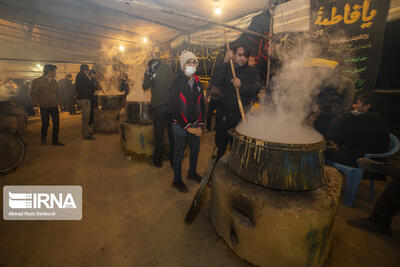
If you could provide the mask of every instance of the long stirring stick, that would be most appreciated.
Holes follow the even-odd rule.
[[[240,96],[239,88],[236,86],[234,86],[235,88],[237,98],[240,112],[241,114],[242,120],[245,120],[245,115],[242,103]],[[232,58],[230,58],[230,62],[233,78],[235,79],[237,78],[236,75]],[[227,49],[228,54],[230,55],[230,50],[229,43],[227,37],[225,27],[224,29],[224,33]]]

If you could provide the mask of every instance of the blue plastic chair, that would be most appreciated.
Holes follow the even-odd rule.
[[[345,191],[344,196],[344,204],[348,206],[353,206],[354,200],[358,190],[358,188],[364,173],[364,169],[352,167],[334,162],[326,160],[325,162],[326,164],[335,168],[343,172],[347,175],[347,179]],[[399,151],[400,147],[400,143],[398,138],[392,134],[388,134],[390,135],[390,149],[387,153],[377,154],[365,154],[363,158],[387,158]],[[370,201],[373,201],[374,187],[374,182],[371,178],[370,183],[369,193]]]

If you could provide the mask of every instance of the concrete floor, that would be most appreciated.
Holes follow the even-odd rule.
[[[96,141],[83,141],[80,132],[80,116],[70,116],[63,112],[61,119],[60,141],[66,143],[66,147],[40,146],[40,122],[29,124],[29,132],[23,137],[29,147],[25,159],[15,173],[0,178],[0,186],[9,185],[81,185],[83,189],[83,219],[79,221],[0,221],[0,266],[194,266],[251,266],[233,253],[216,234],[208,219],[208,199],[192,226],[188,226],[183,223],[183,219],[198,185],[191,181],[187,182],[190,194],[182,194],[170,187],[173,172],[167,164],[161,169],[151,167],[145,162],[127,161],[121,149],[118,135],[96,135]],[[367,216],[373,205],[358,198],[356,208],[351,208],[341,205],[335,222],[331,254],[326,266],[352,267],[361,266],[400,266],[400,219],[396,216],[393,226],[393,233],[391,237],[368,233],[352,228],[344,220],[358,216]],[[208,133],[202,137],[202,142],[198,170],[200,174],[204,170],[210,157],[213,140],[212,134]],[[188,164],[186,157],[183,164],[183,173],[187,172]],[[382,189],[384,185],[378,183],[378,188]]]

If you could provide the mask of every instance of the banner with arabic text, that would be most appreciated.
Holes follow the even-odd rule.
[[[389,0],[318,0],[311,3],[311,31],[320,38],[323,47],[324,57],[330,59],[338,61],[343,74],[349,77],[354,81],[357,93],[373,90],[375,86],[379,66],[386,20],[390,4]]]

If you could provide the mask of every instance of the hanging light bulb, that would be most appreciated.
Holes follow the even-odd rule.
[[[121,46],[120,44],[119,49],[122,53],[125,49],[126,48],[122,45]]]
[[[38,68],[42,68],[41,64],[37,63],[36,66]]]
[[[217,15],[221,15],[222,11],[222,10],[219,5],[219,1],[217,0],[216,1],[216,9],[214,10],[214,14]]]
[[[145,36],[143,39],[144,44],[145,42],[146,44],[148,40]]]

